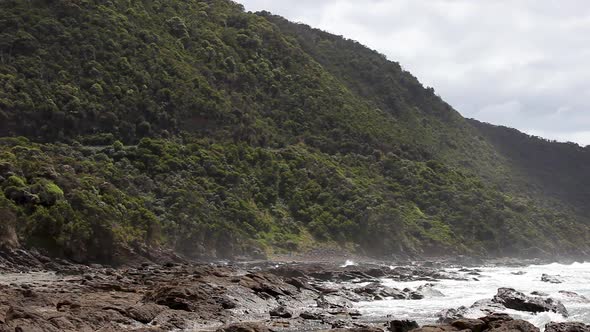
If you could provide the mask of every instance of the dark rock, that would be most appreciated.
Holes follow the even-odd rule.
[[[561,302],[550,298],[534,297],[529,296],[510,288],[499,288],[496,296],[494,296],[493,301],[501,304],[508,308],[521,311],[535,312],[552,312],[559,313],[566,317],[568,316],[567,310]]]
[[[509,321],[514,319],[507,314],[505,313],[492,313],[492,314],[479,318],[479,320],[481,320],[487,325],[488,325],[494,322],[501,321]]]
[[[292,317],[292,313],[285,307],[283,306],[279,306],[279,307],[272,309],[269,313],[271,317],[290,318]]]
[[[324,316],[320,313],[316,312],[303,311],[300,315],[301,318],[308,320],[319,320],[323,319]]]
[[[467,329],[472,331],[473,332],[481,332],[486,327],[486,323],[483,321],[479,319],[469,319],[463,318],[465,319],[460,319],[452,322],[451,325],[459,329],[459,330],[463,330]]]
[[[278,277],[274,275],[266,273],[251,273],[242,277],[240,281],[240,285],[252,289],[256,293],[265,293],[275,297],[279,296],[290,295],[297,291],[295,287],[284,282]]]
[[[384,286],[379,282],[373,282],[365,286],[354,289],[353,290],[354,293],[362,295],[369,295],[373,297],[386,298],[390,297],[397,299],[403,299],[407,298],[407,295],[397,289],[392,288]]]
[[[546,274],[542,274],[541,279],[541,281],[545,282],[558,284],[563,282],[557,277]]]
[[[408,298],[412,300],[419,300],[424,298],[424,295],[422,293],[415,291],[413,291],[409,293]]]
[[[283,277],[294,278],[307,278],[307,275],[300,269],[294,267],[288,266],[280,266],[273,270],[272,269],[273,274],[278,275]]]
[[[582,323],[576,322],[563,322],[561,323],[551,322],[545,325],[545,332],[590,332],[590,326]]]
[[[395,332],[407,332],[414,329],[419,328],[419,326],[416,321],[404,320],[393,320],[388,323],[387,327],[388,331]]]
[[[211,286],[204,283],[196,283],[189,286],[185,286],[165,285],[158,287],[144,296],[144,302],[152,302],[169,308],[174,310],[195,311],[201,306],[206,305],[214,307],[221,307],[222,305],[218,303],[213,295],[216,293]]]
[[[539,332],[540,330],[530,323],[526,321],[522,320],[497,320],[490,323],[488,329],[486,329],[486,332],[512,332],[516,331],[525,332]]]
[[[548,296],[549,294],[542,292],[538,291],[535,291],[531,292],[531,295],[538,296]]]

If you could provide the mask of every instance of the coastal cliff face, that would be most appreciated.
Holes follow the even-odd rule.
[[[583,255],[589,247],[586,191],[580,189],[589,181],[587,148],[554,143],[467,120],[399,65],[355,42],[282,19],[267,13],[246,13],[240,5],[227,0],[193,1],[1,1],[0,7],[0,244],[7,248],[37,248],[46,254],[82,262],[124,263],[139,257],[171,257],[177,253],[193,258],[261,257],[316,248],[338,248],[376,256],[456,255],[553,257]],[[523,160],[521,150],[534,157]],[[580,163],[579,169],[562,160]]]

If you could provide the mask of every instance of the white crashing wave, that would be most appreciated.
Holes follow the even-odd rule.
[[[468,307],[478,300],[491,299],[500,287],[511,287],[527,294],[536,291],[546,293],[554,299],[562,301],[569,313],[569,317],[565,318],[558,314],[552,313],[543,313],[535,314],[511,310],[505,311],[516,318],[524,319],[541,328],[549,321],[580,321],[590,325],[590,300],[586,301],[584,297],[590,299],[590,263],[575,263],[568,265],[554,263],[546,265],[534,265],[527,267],[482,267],[478,269],[481,273],[476,280],[465,272],[460,272],[456,269],[448,269],[448,272],[454,272],[464,274],[469,281],[452,280],[442,280],[434,284],[434,288],[443,293],[444,297],[428,297],[422,300],[386,300],[371,302],[362,302],[357,304],[360,311],[366,316],[384,316],[389,315],[398,319],[411,319],[423,324],[436,322],[436,314],[444,309],[455,308],[462,306]],[[385,279],[384,284],[391,287],[402,289],[407,287],[413,289],[425,284],[426,281],[399,282]],[[559,275],[563,282],[559,284],[553,284],[541,281],[542,274]],[[479,310],[472,310],[469,314],[472,319],[482,315]],[[559,291],[574,292],[582,297],[577,297]]]

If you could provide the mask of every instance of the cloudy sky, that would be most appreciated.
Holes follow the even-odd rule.
[[[238,0],[250,11],[267,10],[297,22],[302,22],[318,28],[356,40],[384,54],[390,59],[398,62],[421,80],[423,84],[434,87],[438,94],[465,116],[496,124],[507,125],[528,133],[562,141],[573,141],[583,145],[590,145],[590,3],[586,0],[478,0]]]

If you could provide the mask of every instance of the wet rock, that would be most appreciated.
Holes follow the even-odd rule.
[[[449,324],[433,326],[434,325],[428,325],[421,328],[412,330],[418,332],[442,332],[453,331],[476,332],[490,331],[493,332],[539,332],[539,329],[527,322],[522,320],[516,320],[505,314],[494,313],[479,319],[462,319],[456,320]]]
[[[443,297],[444,295],[443,293],[433,287],[437,286],[436,285],[432,283],[428,283],[423,285],[422,285],[417,288],[417,292],[421,294],[425,297]]]
[[[267,327],[259,323],[236,323],[226,326],[225,326],[216,330],[216,332],[270,332],[273,330],[271,330]]]
[[[526,274],[526,272],[524,271],[518,271],[514,272],[511,272],[511,274],[519,276],[522,275]]]
[[[558,284],[563,282],[556,276],[552,276],[547,274],[542,274],[541,279],[541,281],[551,283]]]
[[[305,289],[313,291],[317,291],[317,289],[312,286],[307,279],[300,277],[291,277],[291,278],[284,279],[286,283],[291,285],[295,287],[299,290]]]
[[[504,310],[507,308],[505,306],[499,303],[494,302],[493,299],[483,299],[477,301],[468,308],[471,309],[477,309],[485,313],[492,313]]]
[[[322,313],[316,312],[305,311],[301,313],[300,316],[302,319],[311,320],[322,320],[324,316],[321,314]]]
[[[563,322],[561,323],[551,322],[545,325],[545,332],[590,332],[590,326],[582,323],[576,322]]]
[[[251,273],[242,277],[239,283],[241,286],[252,289],[256,293],[265,293],[270,295],[274,297],[287,295],[291,295],[297,291],[295,287],[284,282],[276,276],[271,274],[259,273]]]
[[[300,269],[295,267],[289,266],[280,266],[272,270],[273,274],[284,277],[291,278],[303,278],[305,279],[309,277]]]
[[[526,321],[522,320],[495,320],[497,321],[490,322],[489,326],[486,330],[486,332],[512,332],[516,331],[525,332],[539,332],[540,330],[530,323]]]
[[[568,316],[567,310],[561,302],[551,299],[551,298],[535,297],[528,296],[511,288],[499,288],[496,296],[494,296],[493,301],[501,304],[508,308],[521,311],[535,312],[552,312],[559,313],[566,317]]]
[[[568,291],[559,291],[559,293],[563,296],[567,297],[573,300],[575,300],[579,302],[590,302],[590,300],[584,296],[574,292]]]
[[[483,321],[479,319],[469,319],[463,318],[465,319],[460,319],[452,322],[451,325],[459,329],[459,330],[463,330],[467,329],[472,331],[473,332],[481,332],[486,327],[486,323]]]
[[[419,328],[419,326],[416,321],[404,320],[392,320],[394,321],[390,321],[387,325],[387,330],[393,332],[407,332],[411,330]]]
[[[439,323],[450,323],[453,321],[464,318],[464,316],[467,310],[467,307],[463,306],[462,306],[458,308],[445,309],[436,314]]]
[[[365,286],[354,289],[353,292],[362,295],[374,297],[377,297],[381,299],[385,298],[404,299],[409,295],[407,295],[397,289],[392,288],[390,287],[384,286],[379,282],[374,282]]]
[[[366,271],[367,276],[368,275],[375,278],[381,278],[386,276],[388,272],[383,268],[372,268]]]
[[[505,313],[493,313],[481,318],[478,318],[483,321],[486,325],[488,325],[494,322],[501,321],[509,321],[514,319],[507,314]]]
[[[538,296],[547,296],[550,295],[544,292],[538,291],[533,291],[532,293],[531,291],[531,295]]]
[[[318,308],[329,309],[348,308],[352,307],[350,301],[343,297],[339,296],[333,296],[320,294],[320,295],[316,300],[317,306]]]
[[[332,329],[343,329],[352,327],[352,325],[350,321],[339,319],[332,321],[331,324]]]
[[[271,317],[290,318],[294,315],[284,306],[280,306],[271,310],[269,313]]]
[[[357,317],[361,316],[360,312],[357,310],[344,307],[342,308],[336,308],[328,310],[327,313],[334,316],[342,316]]]

